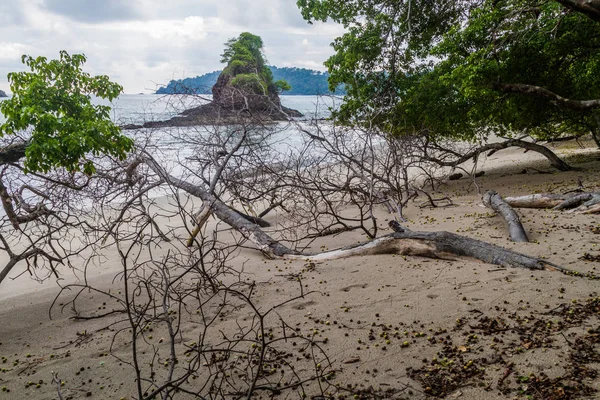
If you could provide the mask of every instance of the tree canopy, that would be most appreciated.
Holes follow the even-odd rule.
[[[308,21],[333,19],[347,27],[347,32],[332,43],[336,52],[326,63],[331,75],[329,85],[347,84],[348,95],[337,115],[342,121],[359,123],[365,119],[388,131],[399,134],[425,131],[439,135],[471,139],[488,134],[492,129],[509,136],[524,132],[539,137],[548,138],[567,132],[578,134],[590,130],[597,139],[600,135],[600,0],[564,0],[471,0],[456,2],[438,2],[430,0],[371,1],[349,0],[299,0],[297,4]]]
[[[226,68],[223,70],[223,74],[227,75],[231,78],[229,82],[232,86],[250,93],[263,95],[275,94],[292,88],[284,80],[274,81],[272,72],[266,64],[266,60],[263,51],[263,42],[260,37],[247,32],[243,32],[236,38],[232,38],[225,43],[225,48],[224,52],[221,56],[221,62],[227,64]]]
[[[0,104],[0,111],[7,119],[0,127],[0,137],[25,134],[24,165],[26,171],[35,172],[47,172],[52,169],[62,167],[69,171],[82,171],[87,174],[92,174],[95,170],[94,162],[87,158],[91,155],[107,154],[123,160],[133,147],[133,140],[121,134],[121,129],[110,120],[110,106],[92,105],[92,96],[113,101],[122,91],[122,86],[111,81],[108,76],[93,76],[81,70],[87,58],[81,54],[70,55],[65,51],[61,51],[59,59],[49,61],[44,57],[22,56],[22,62],[29,67],[30,71],[8,73],[8,78],[13,97]]]

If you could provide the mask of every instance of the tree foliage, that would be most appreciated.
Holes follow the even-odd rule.
[[[336,52],[326,63],[331,74],[330,85],[347,84],[348,96],[337,117],[346,122],[356,122],[367,119],[386,130],[399,134],[420,131],[468,139],[487,135],[492,129],[510,135],[524,132],[546,138],[569,132],[598,131],[600,124],[600,50],[600,1],[558,0],[472,0],[453,2],[438,2],[430,0],[373,1],[299,0],[298,5],[308,21],[333,19],[347,27],[347,32],[332,43]]]
[[[270,69],[266,64],[265,57],[263,53],[263,42],[260,37],[247,32],[243,32],[236,38],[232,38],[225,43],[225,49],[220,62],[228,64],[222,73],[231,76],[231,85],[235,87],[251,93],[262,95],[275,94],[289,86],[281,83],[277,84],[273,81],[273,75]]]
[[[31,71],[9,73],[8,78],[13,97],[0,104],[0,111],[7,119],[0,127],[0,136],[18,135],[24,132],[28,136],[24,164],[26,171],[35,172],[47,172],[52,169],[62,167],[69,171],[82,171],[87,174],[92,174],[95,170],[94,164],[88,157],[92,155],[108,154],[122,160],[133,147],[133,141],[122,134],[120,128],[110,120],[110,106],[92,105],[92,96],[113,101],[122,91],[122,86],[110,81],[108,76],[92,76],[81,69],[87,58],[80,54],[69,55],[66,51],[61,51],[59,60],[48,60],[44,57],[23,56],[22,61]]]

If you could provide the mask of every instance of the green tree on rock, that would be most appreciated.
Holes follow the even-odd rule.
[[[248,99],[255,105],[259,104],[261,108],[264,107],[264,100],[259,97],[265,97],[279,106],[278,93],[292,88],[283,80],[274,82],[272,73],[267,65],[263,51],[263,42],[260,37],[244,31],[237,38],[233,38],[226,42],[224,52],[221,56],[221,62],[228,64],[219,77],[212,91],[214,100],[227,108],[235,108],[240,104],[245,104]]]

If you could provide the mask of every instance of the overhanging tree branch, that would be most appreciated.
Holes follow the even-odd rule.
[[[584,14],[590,18],[595,21],[600,22],[600,0],[555,0],[559,3],[568,8]]]
[[[576,100],[563,97],[549,90],[542,87],[533,85],[516,83],[507,84],[505,83],[499,83],[494,85],[495,88],[507,93],[520,93],[543,98],[548,100],[557,106],[563,108],[575,110],[588,110],[600,108],[600,99],[586,100]]]
[[[454,155],[455,159],[448,161],[427,153],[426,143],[422,157],[424,160],[436,163],[438,165],[448,167],[455,167],[471,159],[475,159],[481,154],[490,151],[497,151],[511,147],[519,147],[540,153],[547,158],[551,165],[561,171],[565,171],[574,170],[571,166],[558,157],[556,154],[546,147],[538,144],[520,139],[510,139],[503,142],[491,143],[481,146],[463,154],[452,151],[452,150],[443,148],[435,143],[432,145],[433,149]]]

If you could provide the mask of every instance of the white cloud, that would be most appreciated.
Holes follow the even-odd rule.
[[[147,35],[151,38],[155,39],[172,41],[177,40],[199,40],[204,39],[207,35],[203,17],[195,16],[190,16],[180,20],[159,20],[137,21],[117,22],[98,25],[88,25],[88,28],[99,30],[120,31],[124,34],[138,34]],[[179,45],[182,43],[170,42],[174,45]]]
[[[21,43],[7,42],[0,42],[0,62],[5,61],[15,61],[20,60],[21,56],[29,51],[30,47],[26,45]]]
[[[11,0],[10,7],[0,5],[3,20],[9,23],[0,26],[0,89],[8,90],[6,73],[23,68],[19,60],[23,53],[35,56],[57,57],[60,50],[66,50],[72,53],[85,53],[88,59],[85,69],[93,74],[106,74],[124,86],[127,93],[135,93],[156,88],[154,82],[165,84],[171,79],[197,75],[223,68],[219,61],[226,40],[244,31],[249,31],[262,37],[269,62],[273,65],[307,67],[324,70],[322,63],[332,54],[331,41],[343,32],[339,25],[317,23],[309,26],[302,19],[293,0],[172,0],[168,2],[161,0],[130,0],[124,3],[114,0],[104,3],[93,0],[80,0],[84,2],[96,2],[94,7],[80,6],[79,0],[69,0],[63,5],[59,0]],[[107,5],[100,10],[97,4]],[[74,4],[70,9],[66,3]]]

